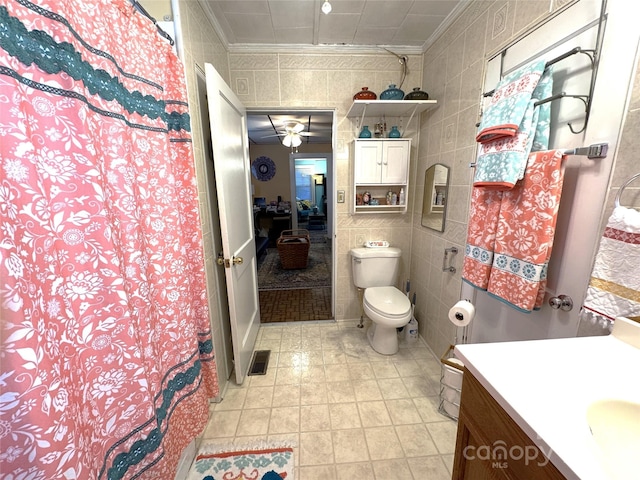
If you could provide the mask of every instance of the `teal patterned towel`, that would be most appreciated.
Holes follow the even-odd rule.
[[[533,151],[548,150],[550,115],[550,102],[534,107],[536,101],[549,97],[552,93],[553,79],[552,70],[548,67],[544,72],[528,101],[526,110],[514,136],[498,138],[490,142],[484,143],[480,146],[476,166],[474,181],[474,186],[500,190],[507,190],[513,188],[517,181],[523,178],[529,154]]]
[[[486,143],[502,138],[514,137],[517,133],[529,108],[530,101],[541,77],[545,69],[546,60],[535,60],[505,76],[498,84],[491,98],[490,103],[483,113],[479,130],[476,139],[479,143]]]

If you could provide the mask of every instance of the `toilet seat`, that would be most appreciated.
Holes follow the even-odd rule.
[[[381,287],[371,287],[365,289],[363,302],[365,309],[394,323],[397,321],[408,321],[411,314],[411,304],[408,298],[397,288],[392,286],[383,286]]]

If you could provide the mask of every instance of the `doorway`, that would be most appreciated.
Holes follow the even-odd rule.
[[[327,128],[326,121],[328,117],[329,134],[324,142],[314,135],[317,111],[248,111],[249,136],[251,141],[249,151],[251,162],[256,164],[270,160],[274,170],[267,180],[258,172],[252,176],[256,235],[268,240],[256,241],[267,245],[258,255],[258,289],[262,324],[297,321],[334,320],[333,286],[334,282],[334,258],[333,237],[334,213],[332,208],[334,168],[332,158],[332,144],[333,112],[324,111],[323,128]],[[293,118],[305,125],[301,144],[292,149],[282,144],[280,124],[287,125]],[[272,133],[261,133],[257,127],[252,134],[252,125],[272,124]]]

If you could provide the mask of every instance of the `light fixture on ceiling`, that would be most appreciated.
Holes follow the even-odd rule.
[[[282,144],[286,147],[291,147],[296,148],[301,145],[302,141],[301,136],[296,132],[289,132],[284,136],[282,140]]]
[[[322,6],[321,9],[324,14],[329,14],[332,10],[332,6],[329,1],[325,1]]]

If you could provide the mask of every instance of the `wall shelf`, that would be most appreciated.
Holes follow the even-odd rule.
[[[387,117],[409,117],[406,123],[407,127],[416,114],[420,114],[428,109],[437,105],[437,100],[354,100],[347,114],[347,118],[356,119],[357,130],[363,125],[365,117],[374,117],[378,118]],[[402,137],[405,133],[405,129],[401,129]]]
[[[354,100],[352,105],[347,114],[348,118],[366,117],[369,116],[378,117],[384,115],[392,117],[405,117],[409,116],[413,117],[416,113],[420,114],[428,109],[433,107],[438,104],[436,100],[399,100],[395,101],[389,100]]]

